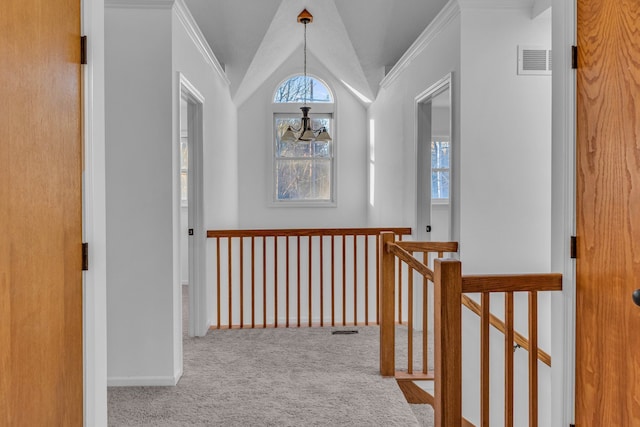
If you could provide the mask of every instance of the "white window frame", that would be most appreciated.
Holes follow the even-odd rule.
[[[270,199],[268,205],[271,207],[337,207],[337,168],[338,164],[337,160],[339,156],[338,149],[339,145],[336,141],[338,142],[336,112],[336,100],[335,95],[329,85],[322,79],[310,74],[307,75],[323,83],[329,91],[333,102],[311,103],[306,104],[312,109],[309,113],[310,117],[317,115],[329,116],[331,123],[331,128],[330,133],[332,138],[330,183],[331,191],[330,200],[279,200],[277,197],[277,169],[276,165],[277,161],[276,152],[276,131],[275,122],[277,117],[288,116],[301,117],[302,113],[300,109],[304,103],[278,103],[274,102],[276,93],[280,85],[298,74],[289,76],[277,85],[271,97],[272,107],[271,116],[272,138],[270,143],[271,149],[271,160]]]

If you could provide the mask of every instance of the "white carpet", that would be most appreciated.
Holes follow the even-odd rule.
[[[378,374],[379,331],[378,327],[357,327],[358,335],[332,335],[331,331],[343,328],[256,329],[212,331],[204,338],[184,338],[184,374],[177,387],[148,387],[110,388],[108,394],[110,426],[176,426],[189,425],[212,426],[414,426],[430,424],[430,409],[424,405],[413,405],[420,423],[405,400],[394,379],[383,379]]]

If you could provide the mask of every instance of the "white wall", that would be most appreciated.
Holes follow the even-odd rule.
[[[469,9],[462,10],[461,146],[460,251],[464,274],[550,272],[551,190],[551,78],[547,76],[517,76],[517,44],[551,46],[551,16],[549,11],[532,20],[530,9]],[[479,325],[477,316],[466,313],[463,318],[464,338],[471,351],[465,351],[464,378],[469,387],[464,390],[465,411],[472,422],[478,419],[479,409],[477,395],[478,365],[467,361],[479,359],[478,347]],[[503,393],[502,344],[499,334],[494,332],[492,350],[491,423],[501,424],[503,419],[502,400]],[[540,424],[550,425],[550,369],[540,363],[539,386]],[[539,346],[550,352],[550,295],[541,294],[539,298]],[[526,335],[527,295],[515,295],[516,329]],[[524,387],[516,387],[516,421],[526,418],[528,396]],[[528,377],[525,351],[516,351],[516,381],[522,384]],[[502,314],[503,298],[497,296],[492,298],[492,312]]]
[[[451,137],[454,156],[452,168],[457,168],[460,100],[460,20],[458,8],[453,1],[446,25],[434,34],[420,52],[411,61],[395,80],[381,88],[376,99],[368,110],[369,144],[369,161],[370,189],[373,193],[368,200],[368,213],[370,224],[376,226],[394,225],[416,227],[417,208],[416,203],[416,149],[415,98],[449,73],[452,73],[453,125]],[[452,183],[453,200],[452,205],[454,219],[458,216],[457,201],[457,184],[454,179]],[[457,230],[453,229],[453,239],[457,241]]]
[[[551,76],[517,76],[517,44],[551,46],[550,12],[532,20],[528,8],[517,9],[469,9],[462,12],[461,140],[461,253],[465,273],[526,272],[549,271],[550,232],[551,150]]]
[[[337,181],[337,206],[318,208],[272,207],[273,123],[272,101],[277,86],[285,79],[302,71],[302,48],[296,50],[260,88],[238,108],[239,185],[242,190],[239,195],[239,227],[244,228],[286,228],[362,227],[366,226],[366,191],[367,187],[366,162],[366,108],[310,53],[308,57],[308,73],[316,76],[325,81],[333,91],[336,103],[334,118],[334,140],[336,153]],[[311,114],[318,110],[311,105]]]
[[[171,9],[106,8],[105,15],[107,211],[107,260],[108,372],[110,384],[175,384],[173,360],[173,245],[172,136],[171,25]]]
[[[230,99],[227,83],[213,69],[187,34],[171,5],[139,6],[129,4],[108,6],[105,13],[106,31],[106,95],[107,229],[108,237],[107,256],[108,376],[111,385],[174,385],[182,373],[182,344],[180,268],[179,113],[179,94],[178,71],[183,72],[205,97],[204,116],[204,202],[205,228],[234,225],[237,217],[236,149],[234,145],[236,126],[236,111]]]

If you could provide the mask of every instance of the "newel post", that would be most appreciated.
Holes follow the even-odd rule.
[[[461,426],[462,420],[462,356],[461,303],[462,287],[461,262],[453,259],[436,259],[435,263],[434,278],[434,287],[435,367],[435,386],[434,401],[435,427],[444,427]]]
[[[380,305],[379,309],[380,317],[380,372],[382,376],[395,376],[395,256],[387,250],[387,243],[393,243],[395,238],[394,232],[382,232],[379,236],[379,263],[381,283],[380,288]]]

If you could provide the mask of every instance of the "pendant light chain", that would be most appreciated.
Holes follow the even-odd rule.
[[[302,142],[323,141],[327,142],[332,140],[331,137],[324,126],[318,129],[313,129],[309,115],[311,108],[307,106],[310,89],[314,89],[310,83],[307,74],[307,24],[313,22],[313,17],[305,8],[298,16],[297,22],[304,24],[304,44],[303,48],[304,58],[304,101],[303,106],[299,108],[302,110],[301,125],[299,130],[289,126],[281,137],[281,141]]]
[[[307,87],[308,83],[307,78],[307,23],[305,20],[304,25],[304,83],[305,87],[304,94],[304,104],[306,107],[307,101],[307,92],[308,88]]]

